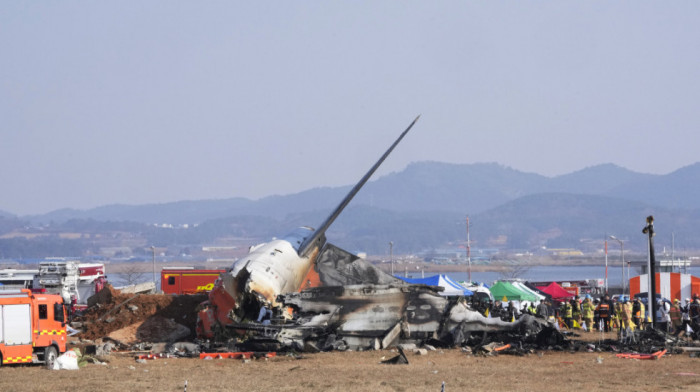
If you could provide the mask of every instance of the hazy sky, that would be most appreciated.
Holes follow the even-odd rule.
[[[291,193],[319,186],[349,185],[357,181],[417,114],[422,118],[377,174],[402,170],[409,162],[429,160],[459,163],[496,162],[524,171],[554,176],[609,162],[640,172],[664,174],[700,160],[700,30],[698,2],[595,1],[575,2],[370,1],[364,2],[240,2],[178,1],[58,2],[5,1],[0,3],[0,209],[19,214],[41,213],[62,207],[87,208],[114,203],[134,204],[241,196],[253,198]]]

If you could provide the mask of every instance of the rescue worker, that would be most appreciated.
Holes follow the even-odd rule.
[[[697,294],[693,294],[693,301],[690,303],[688,311],[690,320],[690,325],[696,335],[700,332],[700,300]]]
[[[543,318],[544,320],[548,320],[550,313],[548,303],[548,301],[544,300],[537,305],[536,310],[536,314],[535,312],[536,317]]]
[[[628,300],[624,300],[624,302],[620,304],[620,319],[621,327],[620,325],[621,336],[625,336],[631,332],[631,327],[630,323],[632,316],[632,307]]]
[[[619,333],[620,322],[619,324],[621,308],[621,303],[613,300],[613,303],[611,315],[611,330],[619,329],[618,330]]]
[[[661,331],[668,333],[669,331],[669,325],[671,320],[670,317],[670,306],[668,302],[661,299],[657,300],[657,312],[656,316],[657,324],[657,328]]]
[[[609,299],[608,295],[605,295],[604,299],[600,303],[597,308],[600,321],[600,324],[602,324],[602,331],[609,332],[610,326],[610,319],[611,311]]]
[[[579,329],[582,321],[581,318],[581,303],[578,295],[577,295],[571,300],[570,304],[572,308],[572,324],[574,325],[578,325]]]
[[[619,319],[617,315],[615,304],[617,303],[617,298],[615,297],[611,298],[608,296],[606,296],[609,307],[610,312],[609,319],[609,325],[610,323],[609,331],[612,331],[613,326],[616,328],[620,327],[619,326]]]
[[[492,313],[494,306],[493,300],[489,299],[488,300],[485,304],[485,308],[484,313],[485,316],[492,317],[491,313]]]
[[[669,311],[669,314],[673,331],[672,332],[674,336],[683,336],[680,334],[684,333],[682,318],[682,313],[680,305],[680,300],[674,298],[673,305]]]
[[[514,301],[509,301],[508,304],[507,315],[508,313],[508,320],[506,321],[513,321],[515,320],[517,315],[518,315],[518,311],[513,302]]]
[[[613,304],[611,307],[612,311],[610,321],[611,319],[611,329],[616,329],[621,330],[621,304],[623,303],[613,300]]]
[[[491,310],[490,314],[492,318],[498,318],[502,319],[506,318],[503,315],[504,309],[502,304],[501,301],[496,300]]]
[[[682,315],[682,325],[683,333],[686,334],[688,333],[688,327],[690,326],[689,307],[691,301],[690,298],[686,298],[685,301],[685,305],[680,307]]]
[[[536,308],[533,302],[530,302],[528,307],[527,308],[527,313],[531,315],[535,315],[536,313]]]
[[[594,321],[595,327],[596,329],[600,329],[600,320],[598,307],[600,303],[600,300],[597,298],[593,301],[595,309],[594,312]]]
[[[565,300],[561,303],[560,308],[560,316],[563,320],[565,325],[568,327],[566,328],[572,329],[572,307],[570,303]]]
[[[637,296],[634,300],[632,311],[632,321],[639,329],[643,329],[644,325],[645,311],[645,306]]]
[[[77,299],[76,295],[71,295],[70,300],[70,306],[68,309],[68,321],[72,320],[76,312],[77,303]]]
[[[257,320],[258,323],[262,323],[264,325],[268,325],[270,324],[273,312],[268,308],[266,304],[262,305],[264,306],[261,306]]]
[[[593,331],[594,325],[594,318],[595,306],[591,300],[588,296],[582,304],[582,317],[588,331]]]

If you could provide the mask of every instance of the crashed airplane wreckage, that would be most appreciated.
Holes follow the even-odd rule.
[[[292,309],[292,319],[276,324],[258,326],[257,330],[263,332],[263,336],[258,336],[249,343],[262,342],[266,339],[272,339],[281,346],[297,350],[362,349],[382,349],[401,343],[419,343],[429,342],[443,346],[458,346],[465,342],[473,332],[514,330],[523,335],[536,335],[545,324],[531,316],[523,316],[515,322],[505,322],[499,319],[491,319],[470,308],[465,301],[456,297],[450,298],[439,295],[442,288],[406,283],[382,272],[364,261],[330,244],[318,260],[316,267],[325,285],[279,296],[278,300],[284,307]]]
[[[440,296],[437,288],[407,284],[379,270],[354,255],[326,242],[324,233],[418,120],[416,118],[348,194],[317,230],[305,226],[287,237],[252,247],[248,255],[236,261],[230,270],[220,276],[198,316],[197,331],[199,337],[204,339],[225,340],[234,336],[244,337],[245,343],[268,349],[298,349],[310,346],[339,349],[385,348],[400,342],[415,342],[436,339],[450,345],[459,345],[471,332],[522,329],[522,333],[538,333],[542,328],[541,323],[529,316],[522,317],[516,322],[510,323],[484,317],[461,301]]]

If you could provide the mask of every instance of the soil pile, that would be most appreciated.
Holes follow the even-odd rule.
[[[92,340],[101,338],[123,328],[149,321],[146,325],[151,329],[157,330],[159,325],[166,327],[173,322],[183,325],[191,331],[190,338],[194,339],[198,305],[207,299],[206,295],[181,295],[177,296],[161,294],[124,294],[107,284],[104,289],[96,295],[93,306],[89,308],[81,315],[74,318],[74,321],[83,322],[83,331],[78,337]],[[153,333],[139,335],[143,339],[153,339]]]

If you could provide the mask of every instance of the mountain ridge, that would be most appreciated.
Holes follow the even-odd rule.
[[[700,163],[687,166],[665,175],[642,174],[611,164],[594,165],[571,173],[553,177],[524,172],[496,163],[455,164],[432,161],[412,162],[403,171],[391,173],[369,182],[353,201],[354,205],[367,205],[399,211],[432,211],[437,206],[446,211],[462,211],[466,213],[479,213],[520,197],[540,193],[558,192],[578,194],[594,194],[628,199],[671,208],[695,208],[700,197]],[[322,208],[332,209],[350,189],[350,185],[338,187],[319,187],[286,195],[272,195],[255,200],[239,197],[223,199],[188,200],[174,202],[137,205],[113,204],[85,210],[61,209],[42,214],[19,217],[35,223],[60,222],[72,219],[129,220],[146,223],[197,223],[214,218],[244,214],[251,215],[274,216]]]

